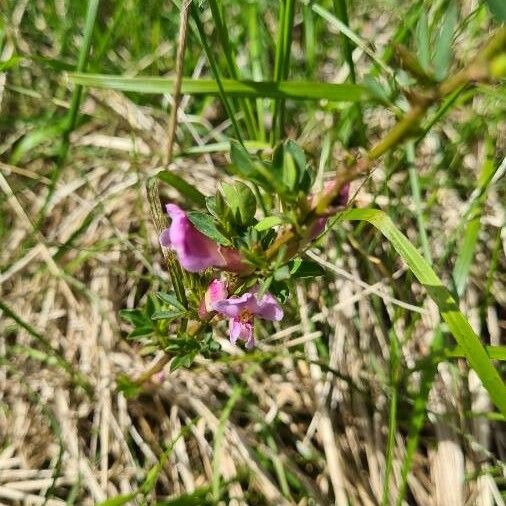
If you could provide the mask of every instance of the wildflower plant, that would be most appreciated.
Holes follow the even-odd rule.
[[[465,88],[481,82],[492,82],[505,74],[504,55],[506,28],[499,28],[464,66],[450,74],[451,45],[457,14],[451,9],[442,21],[433,55],[429,50],[424,16],[417,26],[418,50],[416,54],[401,44],[394,46],[398,77],[381,60],[375,63],[391,72],[391,84],[382,87],[371,75],[367,87],[352,84],[330,85],[326,95],[344,101],[359,102],[365,95],[370,102],[393,108],[398,119],[395,125],[381,134],[377,142],[370,142],[363,135],[365,131],[360,105],[356,103],[349,109],[352,136],[348,138],[328,181],[317,180],[314,158],[323,148],[315,144],[300,145],[294,140],[284,138],[285,97],[314,98],[326,88],[315,84],[316,92],[308,85],[302,89],[281,84],[287,75],[293,3],[288,1],[282,20],[285,39],[281,38],[276,56],[275,81],[268,83],[238,82],[245,125],[239,125],[227,90],[203,28],[198,7],[192,2],[189,9],[215,80],[216,89],[230,119],[234,135],[229,144],[228,180],[222,180],[215,195],[204,195],[195,187],[169,170],[164,170],[148,186],[150,206],[174,290],[149,296],[144,308],[123,311],[122,315],[134,325],[130,338],[140,339],[151,350],[165,350],[165,357],[135,380],[136,388],[171,361],[170,368],[189,367],[198,354],[211,358],[221,350],[214,336],[217,326],[227,327],[231,343],[251,349],[255,346],[255,319],[279,322],[290,312],[288,301],[296,279],[313,278],[323,274],[322,268],[304,254],[327,229],[345,221],[369,222],[383,234],[436,303],[451,333],[502,413],[506,415],[506,387],[481,341],[459,309],[454,296],[443,284],[430,265],[425,247],[425,259],[386,215],[377,209],[353,209],[353,200],[350,196],[350,183],[370,174],[379,159],[404,145],[409,153],[444,113],[446,105]],[[250,99],[258,96],[275,98],[271,121],[270,144],[266,143],[265,125],[253,118]],[[181,200],[161,203],[157,186],[160,180],[179,191]],[[338,20],[316,4],[313,12],[340,25]],[[258,149],[243,139],[257,136],[263,139]],[[91,76],[92,83],[110,83],[100,76]],[[428,122],[425,118],[436,106],[441,106]],[[76,75],[76,82],[88,84],[87,77]],[[115,85],[127,90],[130,80]]]

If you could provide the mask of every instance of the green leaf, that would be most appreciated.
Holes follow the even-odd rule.
[[[218,243],[225,246],[231,246],[230,240],[225,237],[218,229],[211,216],[205,213],[197,211],[191,211],[187,213],[188,218],[195,227],[203,234]]]
[[[262,219],[256,224],[254,228],[258,231],[264,231],[269,229],[275,226],[279,225],[283,223],[283,219],[281,217],[277,216],[267,216]]]
[[[279,268],[274,271],[274,279],[277,281],[281,281],[286,280],[290,278],[290,273],[289,269],[287,265],[286,265]]]
[[[388,216],[381,211],[373,209],[353,209],[342,213],[338,220],[367,221],[377,228],[390,242],[396,251],[401,256],[415,276],[426,289],[428,294],[436,303],[450,331],[463,351],[469,364],[476,372],[491,398],[502,414],[506,416],[506,386],[498,372],[494,367],[485,348],[465,317],[460,311],[450,292],[444,286],[441,281],[431,267],[409,241],[395,226]]]
[[[171,321],[183,316],[186,314],[186,311],[174,310],[173,311],[167,310],[161,310],[153,313],[151,317],[151,319],[156,321],[159,320],[167,320]]]
[[[134,339],[138,337],[141,337],[146,336],[154,332],[154,327],[151,325],[145,325],[137,327],[128,335],[127,339]]]
[[[292,157],[301,174],[305,170],[306,166],[306,159],[304,151],[300,147],[296,142],[290,139],[286,143],[286,150]]]
[[[240,171],[241,174],[247,178],[255,172],[255,168],[250,156],[246,149],[236,140],[230,140],[230,154],[232,162],[236,168]]]
[[[434,72],[437,80],[441,80],[445,78],[448,72],[448,70],[452,53],[452,44],[454,31],[458,20],[458,10],[456,5],[452,4],[448,10],[443,21],[438,38],[436,42],[436,47],[433,61],[434,63]]]
[[[422,67],[426,72],[430,72],[430,62],[431,58],[430,53],[430,47],[429,28],[427,12],[423,11],[418,21],[416,28],[416,50],[419,62]]]
[[[157,292],[156,295],[161,301],[170,306],[172,306],[184,312],[186,309],[184,305],[178,300],[177,296],[173,293]]]
[[[158,172],[157,177],[161,180],[174,188],[189,201],[201,208],[205,207],[206,201],[206,197],[195,187],[173,172],[166,170]]]
[[[129,322],[135,326],[141,326],[146,324],[149,320],[145,315],[141,309],[125,309],[118,311],[121,318]]]
[[[232,97],[292,99],[297,100],[325,100],[337,102],[355,102],[367,98],[366,90],[361,86],[354,84],[338,84],[308,81],[282,81],[278,83],[269,81],[253,81],[225,79],[221,79],[224,90],[228,96]],[[70,81],[81,85],[141,93],[160,94],[173,93],[174,80],[166,77],[127,77],[101,74],[69,73]],[[195,79],[183,78],[181,93],[187,95],[219,95],[219,88],[215,80],[209,79]]]
[[[127,504],[129,504],[138,494],[138,492],[133,492],[128,494],[122,495],[107,499],[107,500],[101,502],[96,506],[121,506]]]
[[[245,226],[249,225],[254,219],[256,211],[256,200],[255,196],[251,190],[246,184],[240,182],[236,182],[232,185],[224,183],[222,187],[226,203],[232,212],[233,219],[238,225]]]
[[[301,173],[300,169],[293,156],[290,152],[286,152],[284,160],[283,175],[283,182],[290,191],[292,196],[296,196],[295,190],[297,190],[299,180]]]
[[[313,261],[307,260],[297,259],[290,263],[290,271],[291,277],[296,278],[312,278],[323,275],[325,274],[325,270],[322,266],[317,263]]]
[[[495,17],[498,22],[506,22],[506,2],[503,0],[485,0],[490,10]]]
[[[189,368],[195,359],[197,352],[193,351],[186,354],[178,356],[173,359],[170,364],[170,371],[172,372],[182,367]]]

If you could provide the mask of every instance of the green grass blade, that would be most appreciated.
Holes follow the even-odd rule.
[[[82,45],[80,50],[77,68],[77,72],[83,72],[86,68],[90,51],[93,33],[99,4],[99,0],[89,0],[84,29]],[[59,164],[62,165],[68,152],[70,135],[75,128],[77,121],[78,112],[82,95],[82,85],[77,84],[73,92],[69,112],[67,118],[67,124],[63,134],[61,147]]]
[[[313,81],[282,81],[278,83],[271,81],[259,81],[220,79],[225,95],[232,97],[265,98],[281,98],[297,100],[328,100],[334,102],[357,102],[368,98],[367,90],[362,86],[354,84],[336,84]],[[74,83],[86,86],[149,94],[160,94],[171,93],[173,86],[173,80],[167,78],[149,77],[128,77],[100,74],[70,73],[69,77]],[[211,79],[197,79],[183,78],[181,93],[189,95],[220,95],[220,90],[218,83]]]
[[[279,4],[278,27],[278,36],[276,48],[274,74],[274,79],[276,83],[288,78],[294,18],[294,0],[280,0]],[[271,139],[273,144],[282,137],[284,122],[285,101],[284,97],[281,97],[274,102]]]
[[[386,454],[385,472],[383,492],[382,505],[387,506],[391,504],[390,499],[390,479],[393,468],[395,444],[395,438],[397,430],[397,411],[398,395],[399,377],[401,362],[401,352],[398,338],[393,329],[390,333],[390,370],[389,393],[390,400],[389,407],[389,417],[387,441]]]
[[[248,4],[248,31],[250,42],[250,53],[252,73],[253,79],[256,81],[263,81],[263,75],[261,55],[262,47],[262,39],[259,27],[258,5],[254,2],[253,2]],[[265,123],[265,110],[263,100],[263,98],[257,98],[256,102],[258,129],[258,138],[261,142],[266,140]]]
[[[333,15],[327,10],[316,3],[312,5],[312,10],[324,19],[351,40],[354,44],[360,48],[387,74],[392,75],[393,73],[392,69],[388,67],[388,65],[370,49],[369,44],[361,38],[344,23],[339,19]]]
[[[478,197],[472,201],[471,205],[467,213],[464,214],[464,221],[467,221],[460,247],[453,271],[453,278],[457,295],[460,297],[464,292],[475,251],[481,226],[481,217],[485,203],[488,188],[498,168],[494,164],[494,151],[492,143],[489,139],[486,144],[487,152],[477,183],[477,190]],[[457,229],[462,230],[462,224]]]
[[[416,214],[418,227],[422,249],[425,259],[432,265],[432,261],[428,239],[422,207],[422,201],[419,181],[418,172],[415,166],[415,146],[413,141],[411,141],[407,144],[406,151],[406,158],[409,165],[408,170],[412,194],[416,209]]]
[[[229,73],[233,79],[238,80],[239,76],[237,65],[231,45],[225,17],[222,14],[222,10],[218,4],[217,0],[209,0],[209,4],[214,21],[216,26],[216,30],[222,46],[225,56]],[[248,135],[252,138],[258,138],[258,131],[255,120],[253,108],[250,102],[245,99],[240,99],[239,104],[243,110],[246,127],[248,131]]]
[[[416,26],[416,30],[415,34],[416,38],[416,53],[420,64],[425,71],[428,72],[430,71],[430,63],[431,59],[430,50],[430,44],[429,29],[428,16],[425,10],[420,14],[421,15]]]
[[[360,105],[353,105],[352,114],[356,117],[353,128],[355,135],[352,136],[353,142],[350,144],[365,146],[366,142],[366,134],[363,119],[363,114]],[[349,69],[349,78],[352,83],[356,83],[356,74],[355,67],[352,55],[354,46],[343,32],[340,32],[340,39],[343,57],[347,64]],[[337,17],[344,25],[349,26],[348,12],[347,9],[346,0],[334,0],[334,9]]]
[[[465,354],[468,362],[475,371],[479,377],[494,403],[504,416],[506,413],[506,386],[498,372],[494,367],[485,348],[465,317],[460,311],[452,295],[445,287],[434,271],[410,242],[395,226],[389,217],[381,211],[373,209],[353,209],[345,212],[340,216],[340,220],[367,221],[378,229],[389,241],[408,266],[418,280],[426,289],[428,294],[436,303],[450,331]]]
[[[223,86],[221,77],[218,66],[207,40],[207,36],[200,18],[198,9],[195,5],[195,3],[191,3],[189,7],[192,18],[197,28],[202,46],[205,53],[217,86],[219,95],[230,119],[237,139],[242,143],[242,137],[240,129],[236,119],[234,111],[230,103],[226,92]],[[182,85],[181,91],[184,95],[184,85]]]

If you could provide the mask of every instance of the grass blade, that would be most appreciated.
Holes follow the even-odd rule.
[[[424,10],[421,15],[416,26],[416,51],[419,63],[426,72],[430,72],[430,63],[431,59],[430,52],[430,45],[429,30],[428,17],[426,11]]]
[[[278,83],[271,81],[259,81],[220,79],[223,91],[228,97],[269,98],[277,99],[281,98],[297,100],[328,100],[334,102],[357,102],[368,98],[367,90],[362,86],[355,84],[337,84],[312,81],[282,81]],[[69,77],[74,83],[86,86],[149,94],[160,94],[171,93],[173,85],[173,80],[165,78],[153,77],[128,77],[100,74],[70,73]],[[189,95],[220,95],[220,85],[213,79],[197,79],[183,78],[181,93]]]
[[[190,12],[198,31],[203,49],[206,55],[218,89],[218,93],[222,101],[226,111],[231,121],[237,139],[242,143],[242,135],[233,110],[228,100],[227,94],[223,86],[219,70],[210,47],[207,41],[207,36],[200,18],[198,9],[193,2],[189,6]],[[181,92],[184,93],[184,80],[181,88]]]
[[[352,83],[356,83],[356,72],[352,54],[353,52],[353,45],[348,37],[342,32],[340,32],[340,39],[343,57],[347,64],[349,69],[349,78]],[[366,138],[365,127],[363,121],[363,116],[361,108],[358,104],[353,106],[352,114],[356,117],[356,121],[354,123],[354,131],[355,135],[352,136],[352,140],[356,136],[352,145],[360,145],[364,146],[366,143]],[[334,0],[334,8],[337,18],[348,27],[349,23],[346,0]]]
[[[218,35],[225,54],[228,70],[233,79],[238,80],[239,78],[239,74],[237,66],[230,42],[229,35],[225,19],[218,4],[217,0],[209,0],[209,4]],[[255,118],[252,105],[248,100],[240,99],[239,103],[244,113],[244,117],[248,134],[252,138],[258,138],[258,129],[255,122]]]
[[[465,317],[460,311],[452,295],[444,286],[434,271],[410,242],[395,226],[388,216],[381,211],[374,209],[353,209],[343,213],[338,220],[366,221],[376,227],[389,241],[408,266],[418,280],[426,289],[428,294],[436,303],[450,331],[465,354],[467,360],[479,377],[494,403],[504,416],[506,414],[506,387],[498,372],[494,367],[485,348]]]
[[[398,391],[399,377],[401,361],[401,352],[399,342],[397,336],[394,331],[390,331],[390,371],[389,394],[390,398],[389,409],[389,417],[386,456],[385,472],[382,504],[386,506],[390,505],[390,477],[393,469],[395,442],[395,438],[397,430],[397,413]]]

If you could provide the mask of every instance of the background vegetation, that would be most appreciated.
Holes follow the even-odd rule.
[[[150,368],[164,353],[131,337],[132,323],[119,318],[120,310],[143,306],[148,323],[157,303],[148,294],[169,289],[169,280],[150,215],[145,182],[165,168],[181,11],[178,2],[4,0],[0,5],[0,387],[0,502],[8,504],[297,504],[503,504],[506,493],[503,383],[491,390],[490,361],[503,374],[505,318],[505,128],[504,45],[484,76],[473,74],[453,88],[442,86],[466,68],[506,18],[502,1],[365,1],[195,2],[190,13],[174,156],[169,169],[208,196],[231,177],[230,139],[243,140],[250,151],[269,153],[274,142],[291,137],[304,149],[320,185],[347,164],[351,155],[369,150],[372,170],[352,183],[352,207],[381,209],[394,223],[369,219],[385,233],[364,222],[340,220],[306,255],[326,270],[322,276],[291,283],[283,321],[273,327],[259,327],[259,346],[250,353],[228,343],[224,326],[216,332],[222,350],[210,359],[198,355],[191,367],[157,373],[137,392],[127,391],[131,380]],[[440,317],[456,311],[440,291],[425,291],[410,246],[417,248],[445,285],[488,351],[484,364],[463,320],[444,322]],[[379,154],[380,140],[420,102],[425,110],[405,135]],[[160,186],[163,201],[190,202],[172,180]],[[451,333],[462,336],[457,347]],[[399,230],[410,240],[403,244]]]

